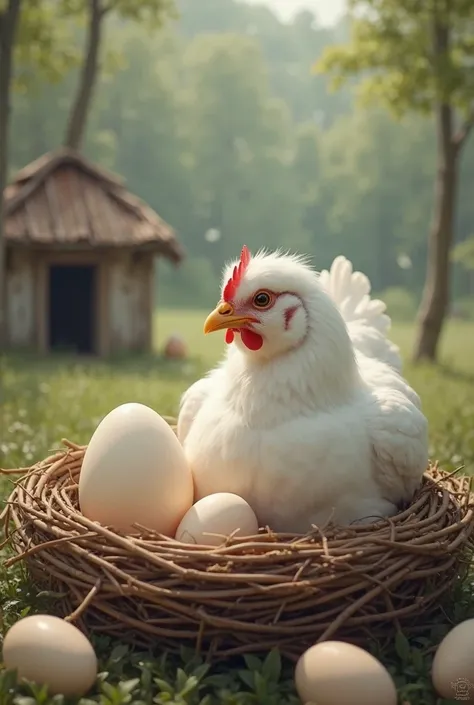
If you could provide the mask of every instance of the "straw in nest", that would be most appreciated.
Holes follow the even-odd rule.
[[[217,657],[278,647],[293,660],[315,641],[341,637],[360,644],[368,638],[390,638],[397,628],[416,632],[430,623],[439,608],[440,600],[465,573],[472,554],[474,520],[470,478],[450,475],[432,466],[411,505],[394,517],[366,526],[319,528],[304,536],[277,535],[267,530],[242,542],[232,538],[218,548],[186,545],[143,529],[139,537],[128,537],[101,526],[82,516],[78,509],[78,478],[85,449],[65,440],[66,449],[33,466],[16,484],[3,517],[7,536],[16,554],[6,562],[10,565],[24,559],[38,586],[66,594],[58,603],[58,611],[87,632],[107,634],[141,646],[158,646],[176,651],[184,642]]]

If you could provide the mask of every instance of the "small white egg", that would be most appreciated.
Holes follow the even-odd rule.
[[[258,521],[250,505],[242,498],[232,493],[215,493],[201,499],[189,509],[179,524],[175,537],[180,542],[191,544],[218,546],[222,544],[226,538],[235,532],[238,538],[255,535],[258,533]]]
[[[23,618],[12,626],[5,636],[3,646],[3,659],[6,670],[16,670],[19,679],[25,679],[40,685],[47,685],[50,695],[61,694],[67,697],[81,697],[91,688],[97,678],[97,660],[93,647],[83,633],[73,625],[57,617],[46,615],[34,615]]]
[[[469,619],[455,626],[443,639],[437,649],[432,666],[432,679],[434,687],[440,696],[447,699],[460,700],[467,702],[474,702],[474,619]]]
[[[397,705],[397,693],[392,677],[381,663],[365,650],[349,643],[334,641],[328,641],[317,644],[310,648],[300,657],[295,670],[295,683],[298,694],[304,705],[317,703],[317,705]]]
[[[176,436],[166,421],[150,407],[136,403],[128,403],[115,408],[101,422],[92,436],[85,453],[79,477],[79,503],[83,515],[106,526],[130,533],[139,532],[133,525],[138,524],[168,536],[173,536],[182,517],[192,504],[194,491],[192,475],[186,460],[183,449]]]

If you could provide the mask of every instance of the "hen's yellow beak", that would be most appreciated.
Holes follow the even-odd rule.
[[[206,334],[224,329],[235,328],[241,328],[252,323],[258,322],[258,319],[251,316],[236,316],[234,312],[234,307],[229,303],[225,302],[221,302],[211,314],[207,318],[204,324],[204,333]]]

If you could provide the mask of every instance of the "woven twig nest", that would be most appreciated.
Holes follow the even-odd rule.
[[[367,638],[390,638],[398,627],[412,632],[425,627],[438,611],[440,599],[465,572],[472,553],[474,520],[470,478],[453,476],[431,466],[411,505],[394,517],[366,526],[319,528],[304,536],[275,535],[268,529],[243,542],[231,538],[219,548],[183,544],[145,530],[137,538],[118,534],[85,518],[78,510],[78,479],[85,448],[65,441],[66,449],[33,466],[16,484],[3,517],[7,537],[16,553],[6,564],[24,559],[38,587],[66,594],[56,603],[58,611],[87,632],[106,634],[140,645],[177,650],[185,643],[218,657],[278,647],[292,659],[316,641],[337,637],[360,643]]]

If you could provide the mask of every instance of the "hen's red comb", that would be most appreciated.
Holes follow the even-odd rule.
[[[223,292],[223,297],[224,301],[229,302],[234,296],[251,259],[251,255],[249,250],[246,245],[244,245],[241,252],[239,264],[234,267],[232,276],[228,281]]]

